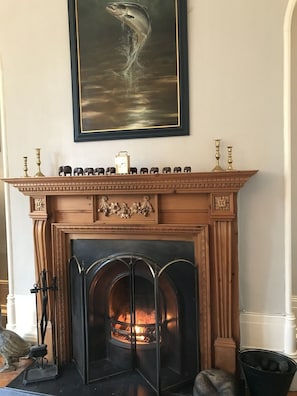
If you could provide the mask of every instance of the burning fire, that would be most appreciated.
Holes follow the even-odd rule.
[[[113,319],[111,322],[111,329],[112,337],[119,340],[123,342],[130,342],[135,340],[138,343],[148,343],[155,342],[156,340],[155,322],[156,318],[155,311],[148,312],[141,310],[136,310],[135,315],[135,325],[131,319],[130,313],[126,312],[119,315],[117,319]]]

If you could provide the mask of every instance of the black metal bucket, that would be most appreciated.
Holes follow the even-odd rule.
[[[239,351],[239,358],[249,391],[250,391],[250,396],[287,396],[290,386],[297,368],[297,365],[295,361],[279,353],[265,350],[260,350],[251,349],[247,350]]]

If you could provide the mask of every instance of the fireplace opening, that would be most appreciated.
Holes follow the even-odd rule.
[[[73,256],[70,262],[71,304],[73,359],[85,383],[101,380],[112,381],[113,377],[127,375],[132,372],[137,374],[141,380],[145,379],[153,394],[160,395],[163,391],[179,387],[192,381],[197,373],[199,365],[198,342],[198,333],[197,268],[194,262],[193,243],[186,241],[113,241],[76,240],[72,245]]]

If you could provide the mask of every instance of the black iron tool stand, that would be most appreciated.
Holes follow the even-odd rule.
[[[55,295],[57,288],[56,277],[52,277],[50,287],[48,284],[48,274],[46,270],[44,270],[39,274],[40,282],[34,285],[30,292],[35,294],[36,306],[37,332],[37,340],[38,344],[31,347],[29,357],[35,360],[34,361],[33,365],[28,368],[25,372],[23,382],[25,385],[27,384],[56,379],[58,375],[58,369],[56,356],[55,335],[55,320],[56,312]],[[50,318],[52,326],[53,362],[51,365],[45,357],[48,353],[47,346],[45,343],[45,337],[47,329],[49,317],[48,312],[48,300],[49,292],[53,293],[53,300],[52,314]],[[39,322],[37,307],[38,303],[37,299],[39,293],[41,300],[41,317]]]

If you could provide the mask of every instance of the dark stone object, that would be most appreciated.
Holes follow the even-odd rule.
[[[164,167],[162,171],[162,172],[166,174],[167,173],[171,173],[171,167]]]
[[[153,167],[150,169],[150,173],[153,174],[158,174],[159,172],[159,168],[157,167]]]
[[[186,173],[190,173],[191,171],[191,167],[189,166],[185,166],[184,169],[185,174]]]
[[[148,168],[144,167],[143,166],[140,170],[140,174],[148,174]]]
[[[207,369],[209,370],[204,370],[198,373],[196,377],[193,389],[193,396],[239,396],[239,386],[236,378],[231,374],[219,369]]]

